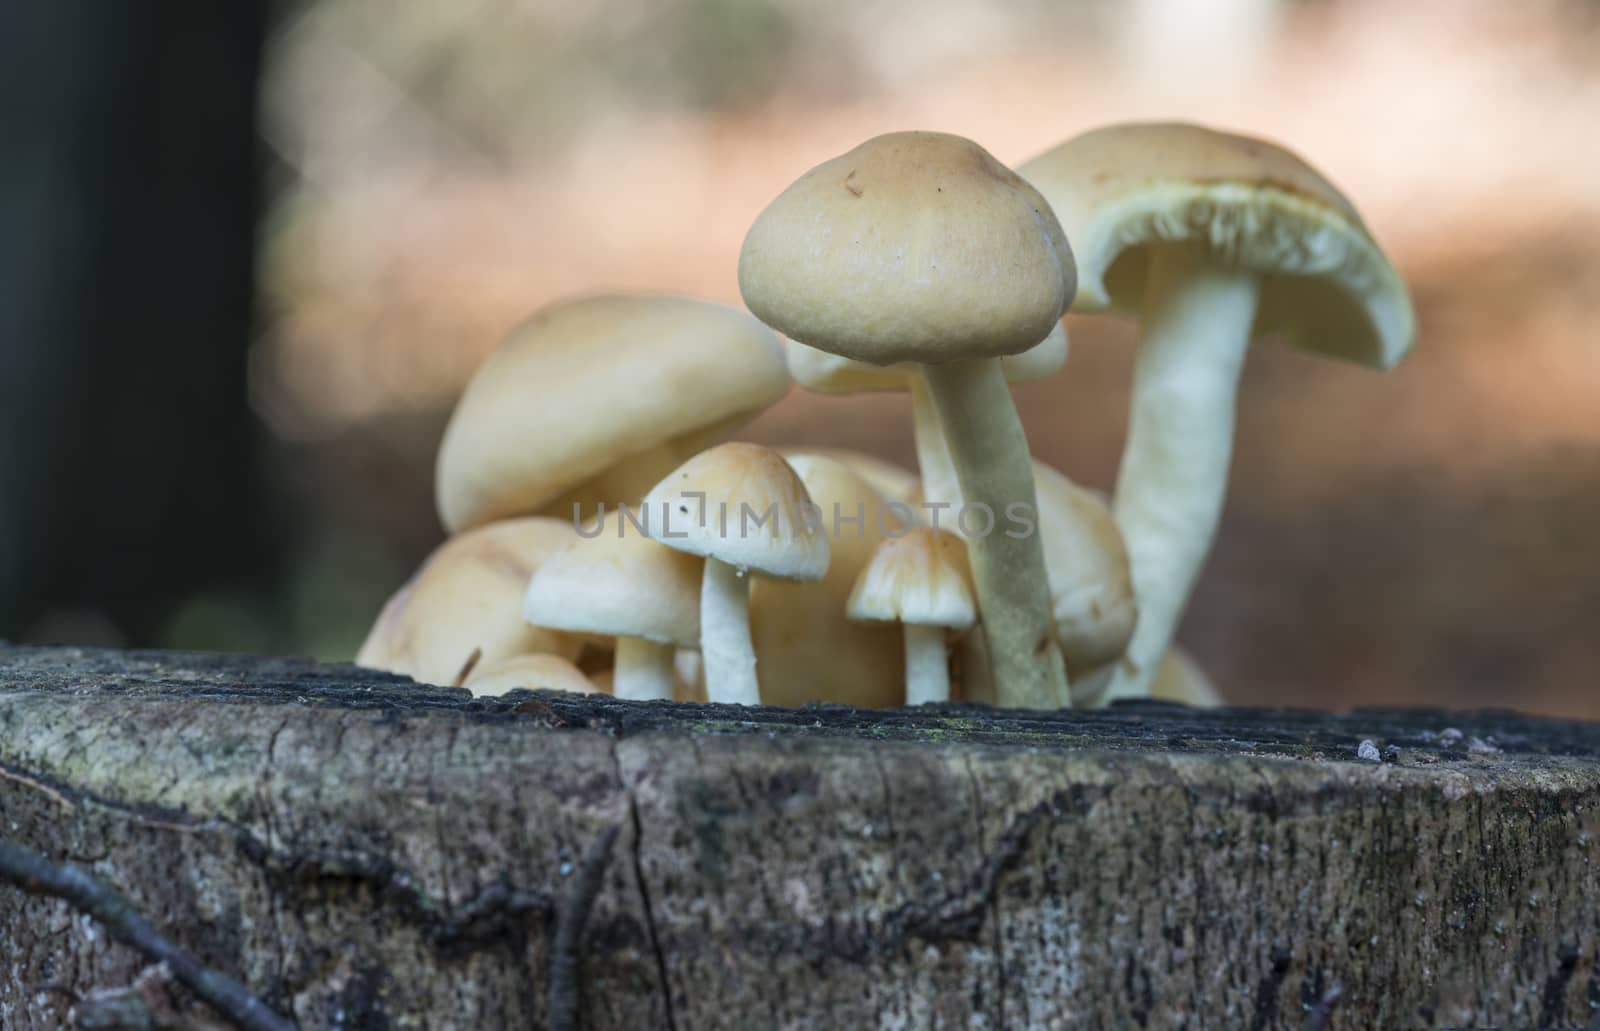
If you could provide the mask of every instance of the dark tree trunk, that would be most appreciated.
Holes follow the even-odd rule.
[[[52,604],[99,609],[138,639],[151,634],[169,602],[196,588],[265,569],[251,421],[246,402],[245,365],[251,322],[256,184],[256,91],[264,24],[264,0],[217,3],[107,3],[96,0],[0,4],[0,432],[0,633],[16,635]]]

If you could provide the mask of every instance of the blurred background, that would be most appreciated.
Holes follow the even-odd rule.
[[[1243,384],[1236,466],[1220,541],[1180,636],[1232,701],[1255,704],[1504,706],[1600,719],[1600,180],[1600,3],[1593,0],[1020,0],[1003,6],[969,0],[460,0],[403,4],[380,0],[128,8],[66,1],[2,13],[0,217],[0,636],[350,657],[383,600],[441,538],[430,493],[434,452],[455,395],[508,326],[546,301],[595,288],[667,289],[736,302],[735,258],[745,229],[764,204],[803,171],[879,132],[916,127],[964,133],[1015,164],[1096,123],[1180,117],[1275,138],[1301,152],[1347,192],[1413,288],[1422,330],[1414,355],[1386,376],[1267,346],[1252,355]],[[1111,487],[1124,428],[1133,334],[1126,321],[1071,316],[1072,357],[1062,375],[1017,389],[1035,452],[1082,483]],[[901,398],[826,399],[797,392],[752,425],[750,440],[852,446],[911,463],[909,410]]]

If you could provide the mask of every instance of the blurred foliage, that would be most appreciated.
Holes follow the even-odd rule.
[[[712,109],[760,101],[780,89],[790,68],[788,60],[803,35],[790,6],[775,0],[627,0],[591,5],[564,5],[505,0],[479,0],[397,5],[379,0],[329,0],[297,8],[279,43],[292,51],[300,41],[337,42],[347,60],[367,62],[407,97],[481,154],[500,160],[528,154],[558,142],[577,127],[620,107]]]

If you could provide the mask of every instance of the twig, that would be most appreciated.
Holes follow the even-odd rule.
[[[133,948],[155,963],[165,963],[175,979],[243,1031],[295,1031],[295,1026],[270,1010],[237,981],[202,965],[181,948],[158,932],[120,893],[75,866],[53,863],[40,854],[0,839],[0,880],[12,883],[27,893],[59,898],[101,922],[114,938]]]
[[[551,951],[547,1021],[550,1031],[574,1031],[578,1027],[580,939],[609,862],[612,846],[620,830],[618,823],[603,831],[586,851],[575,872],[573,883],[558,906],[554,939]]]

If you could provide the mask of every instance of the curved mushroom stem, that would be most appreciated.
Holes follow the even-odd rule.
[[[909,379],[913,410],[915,447],[922,484],[923,502],[945,503],[949,508],[927,510],[919,515],[919,521],[949,530],[962,503],[960,486],[925,376],[914,372]],[[933,522],[935,516],[942,522]]]
[[[619,637],[616,642],[613,687],[614,697],[632,700],[648,700],[671,699],[673,695],[674,650],[673,646],[635,637]]]
[[[960,529],[966,536],[997,704],[1009,707],[1060,708],[1070,703],[1063,661],[1054,638],[1042,543],[1037,532],[1038,507],[1026,438],[998,360],[985,359],[924,366],[924,372],[971,518]],[[1031,533],[1015,521],[1020,514],[1035,524]],[[980,532],[989,515],[993,520],[988,532]]]
[[[1151,258],[1135,371],[1129,427],[1112,509],[1126,541],[1140,616],[1122,668],[1118,671],[1108,697],[1147,697],[1215,536],[1225,497],[1233,438],[1237,388],[1259,296],[1259,276],[1208,260],[1196,249],[1173,246],[1156,249]]]
[[[750,629],[748,601],[748,578],[731,565],[708,557],[705,562],[701,596],[701,649],[707,697],[710,702],[755,705],[760,703],[755,656]]]
[[[906,705],[949,702],[950,686],[944,627],[906,623],[902,625],[904,637],[906,673]]]

